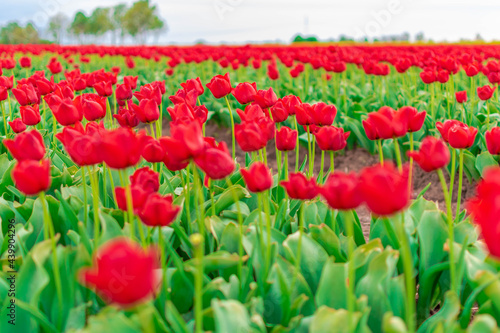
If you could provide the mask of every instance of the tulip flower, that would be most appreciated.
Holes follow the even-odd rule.
[[[59,124],[63,126],[69,126],[81,121],[83,118],[83,110],[79,110],[76,105],[78,105],[78,101],[73,102],[70,98],[66,98],[63,100],[61,100],[54,105],[51,105],[47,102],[52,111],[54,116]]]
[[[29,106],[30,105],[26,106],[21,106],[20,109],[21,118],[24,124],[28,125],[29,126],[34,126],[41,122],[41,117],[39,109],[39,105]]]
[[[314,198],[318,195],[318,187],[314,178],[308,179],[303,173],[297,172],[299,173],[291,173],[288,181],[280,181],[280,185],[284,187],[288,195],[291,199],[306,200],[310,200]]]
[[[173,198],[171,195],[163,196],[157,193],[153,193],[148,196],[146,201],[141,209],[138,214],[141,220],[145,225],[153,227],[158,226],[168,226],[174,221],[180,210],[180,206],[173,205]]]
[[[97,83],[93,86],[95,90],[98,95],[104,97],[108,97],[112,95],[113,94],[112,87],[112,83],[109,81],[102,81]]]
[[[254,83],[252,83],[244,82],[239,84],[234,88],[233,88],[231,93],[240,104],[246,104],[250,103],[254,101],[254,97],[257,93],[257,89],[255,81]]]
[[[160,142],[152,137],[145,135],[141,137],[142,142],[141,143],[142,150],[141,154],[143,158],[147,161],[151,163],[155,163],[162,162],[165,156],[165,152]]]
[[[267,190],[271,188],[273,184],[273,180],[272,175],[268,167],[264,163],[260,162],[255,162],[247,169],[241,169],[240,171],[242,176],[249,191],[256,193],[262,192]]]
[[[242,150],[246,152],[250,152],[257,151],[265,147],[268,141],[263,129],[255,122],[245,122],[235,126],[235,138],[239,145]]]
[[[19,161],[28,160],[34,160],[38,161],[44,158],[45,152],[45,148],[43,139],[41,135],[37,130],[33,129],[33,130],[26,132],[21,133],[15,136],[14,140],[8,139],[4,139],[3,143],[15,159]]]
[[[336,151],[344,149],[347,144],[346,140],[349,136],[351,132],[344,132],[343,128],[339,128],[332,126],[326,126],[320,128],[315,134],[316,140],[320,149],[324,151]]]
[[[281,151],[289,151],[294,150],[297,142],[298,131],[290,129],[289,127],[283,126],[281,129],[276,131],[276,145],[278,150]]]
[[[441,140],[432,136],[428,136],[422,141],[419,152],[408,152],[408,156],[413,158],[418,165],[426,172],[429,172],[437,170],[447,166],[450,160],[450,153],[448,148],[445,143]]]
[[[199,77],[195,78],[197,79],[190,79],[183,83],[181,83],[181,85],[185,90],[190,91],[195,91],[198,97],[204,93],[204,88]]]
[[[142,99],[138,105],[129,102],[129,108],[133,109],[138,119],[143,123],[148,124],[154,122],[158,120],[160,115],[158,105],[155,100],[147,99]]]
[[[500,242],[498,241],[500,237],[499,219],[500,215],[500,208],[498,204],[500,197],[500,167],[491,167],[485,171],[484,177],[477,186],[476,191],[476,195],[467,202],[467,209],[470,213],[475,224],[480,225],[482,237],[487,247],[490,254],[500,260]]]
[[[457,120],[447,120],[443,123],[439,122],[436,123],[437,130],[441,133],[442,138],[452,146],[453,148],[462,149],[471,147],[474,143],[477,132],[477,129],[473,127],[470,127],[461,122]]]
[[[17,189],[26,195],[35,195],[48,190],[50,187],[50,160],[46,159],[40,161],[36,160],[27,160],[20,160],[15,166],[12,171],[12,178]]]
[[[398,171],[391,162],[383,165],[377,165],[365,168],[360,172],[360,190],[363,196],[363,200],[374,214],[385,216],[392,215],[405,209],[409,203],[410,195],[408,184],[408,169],[404,167],[402,172]]]
[[[195,157],[194,161],[199,168],[205,172],[207,176],[211,179],[222,179],[230,175],[235,169],[235,163],[232,159],[229,151],[225,142],[221,142],[217,146],[213,140],[210,144],[206,144],[206,148],[196,157]]]
[[[357,208],[363,201],[363,198],[359,189],[359,177],[354,173],[350,173],[348,174],[340,172],[335,172],[329,176],[324,185],[319,188],[319,192],[321,195],[327,202],[332,209],[345,210],[349,210]]]
[[[16,88],[12,89],[12,94],[13,92],[14,96],[20,105],[22,106],[38,104],[40,103],[40,97],[36,91],[33,85],[29,84],[21,84]]]
[[[278,99],[272,88],[267,89],[269,90],[258,90],[254,97],[255,102],[262,108],[265,109],[272,107],[277,101]]]
[[[50,71],[53,74],[57,74],[61,72],[62,72],[62,65],[59,61],[55,60],[56,61],[51,61],[47,66],[47,67]]]
[[[94,258],[93,267],[82,269],[79,273],[79,280],[85,285],[96,289],[97,294],[108,303],[112,303],[124,307],[130,307],[145,301],[149,298],[153,297],[159,281],[158,280],[154,270],[160,267],[157,254],[151,249],[144,249],[140,246],[125,238],[119,238],[110,241],[99,248]]]
[[[116,99],[119,101],[126,101],[132,99],[133,95],[132,94],[132,89],[129,85],[125,84],[120,84],[122,85],[117,85],[115,92],[116,96]]]
[[[21,119],[22,118],[16,118],[12,121],[9,121],[8,123],[14,133],[20,133],[25,131],[27,127],[26,126]]]
[[[495,155],[499,155],[500,153],[500,127],[494,127],[485,133],[486,146],[490,154]]]
[[[467,102],[467,91],[459,91],[455,93],[456,99],[457,102],[461,104]]]
[[[131,90],[133,90],[137,88],[137,84],[138,76],[124,76],[123,79],[124,84],[128,85],[129,86]]]
[[[229,76],[229,72],[224,75],[217,75],[212,78],[210,82],[206,84],[207,87],[211,92],[214,96],[214,97],[218,99],[226,96],[231,93],[232,90]]]
[[[136,114],[133,110],[124,108],[119,108],[118,113],[119,114],[114,114],[113,116],[118,122],[121,127],[124,127],[133,128],[139,125],[140,122],[136,115]]]
[[[175,105],[184,104],[188,105],[192,108],[194,108],[195,107],[197,102],[198,94],[196,90],[190,90],[190,91],[183,89],[181,89],[177,91],[175,95],[169,97],[170,101]]]
[[[123,127],[110,131],[106,131],[103,136],[101,146],[102,156],[107,165],[114,169],[122,169],[136,165],[139,161],[141,156],[142,148],[140,144],[140,138],[131,130],[128,128]]]
[[[31,58],[27,57],[22,57],[19,59],[19,63],[22,68],[30,68],[31,66]]]
[[[484,101],[487,100],[489,100],[492,96],[496,88],[497,87],[493,87],[486,85],[485,86],[479,87],[477,89],[477,94],[480,99]]]

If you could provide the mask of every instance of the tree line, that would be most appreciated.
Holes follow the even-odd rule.
[[[0,43],[5,44],[35,43],[52,42],[60,43],[67,42],[76,42],[80,44],[89,43],[99,43],[106,38],[113,44],[123,44],[126,38],[132,38],[136,44],[146,44],[151,38],[157,43],[159,36],[167,30],[166,23],[159,15],[157,6],[153,4],[148,0],[138,0],[129,7],[125,4],[119,4],[112,7],[99,7],[95,9],[88,15],[81,11],[77,12],[72,19],[61,13],[52,16],[44,30],[40,31],[30,22],[23,26],[14,21],[0,28]]]

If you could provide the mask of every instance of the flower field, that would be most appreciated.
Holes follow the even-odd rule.
[[[342,44],[313,44],[249,46],[135,47],[0,45],[0,133],[2,137],[0,156],[0,304],[0,332],[495,332],[500,324],[500,141],[498,85],[500,81],[500,45],[490,44]],[[356,164],[348,158],[350,152],[376,156],[377,163]],[[427,200],[429,186],[439,189],[439,202]],[[466,187],[475,187],[475,194],[462,195]],[[415,189],[423,180],[432,179],[434,183]]]

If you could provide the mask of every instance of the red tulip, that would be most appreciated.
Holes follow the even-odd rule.
[[[21,106],[20,109],[21,118],[23,122],[24,123],[29,126],[33,126],[38,124],[41,120],[41,117],[39,109],[39,105],[35,105],[33,106]]]
[[[477,89],[477,93],[479,98],[484,101],[485,100],[489,100],[492,96],[496,88],[497,87],[493,87],[486,85],[485,86],[479,87]]]
[[[283,122],[287,119],[289,115],[287,106],[286,106],[284,101],[280,98],[270,109],[272,116],[272,118],[275,123],[279,123]]]
[[[384,106],[376,112],[372,112],[368,114],[368,119],[361,122],[365,130],[367,137],[371,140],[395,138],[405,136],[408,130],[409,118],[409,112],[397,112],[390,107]]]
[[[85,132],[80,123],[74,128],[68,126],[64,128],[62,132],[57,134],[56,136],[63,144],[69,156],[77,165],[82,166],[95,165],[103,162],[103,158],[101,151],[101,139],[105,131],[103,124],[96,125],[95,129],[91,127],[96,123],[88,123]]]
[[[12,89],[13,87],[13,81],[14,77],[13,75],[9,77],[5,76],[0,76],[0,86],[5,88],[8,90]]]
[[[273,180],[271,172],[267,166],[261,162],[255,162],[247,169],[241,169],[240,171],[243,178],[249,190],[250,191],[256,193],[262,192],[271,188],[273,184]]]
[[[147,166],[137,169],[134,173],[130,178],[131,186],[136,187],[140,187],[148,193],[157,192],[159,189],[160,184],[159,183],[159,174]]]
[[[465,68],[466,75],[469,77],[471,77],[476,76],[479,72],[478,68],[474,65],[471,64]]]
[[[102,151],[102,156],[107,165],[114,169],[121,169],[136,165],[140,159],[142,150],[140,143],[140,138],[129,128],[122,127],[111,131],[106,131],[102,139],[102,143],[101,147]]]
[[[160,142],[152,137],[145,135],[141,137],[142,142],[141,143],[142,151],[141,156],[147,161],[151,163],[155,163],[162,162],[165,156],[165,152]]]
[[[467,102],[467,91],[459,91],[455,93],[456,99],[457,102],[462,104],[463,103]]]
[[[319,189],[314,178],[307,179],[303,173],[297,172],[299,173],[291,173],[288,181],[281,181],[280,185],[284,187],[288,195],[291,199],[308,200],[315,198],[319,193]]]
[[[500,127],[495,127],[490,130],[486,131],[485,135],[486,145],[489,152],[493,155],[499,155],[500,153]]]
[[[43,139],[41,135],[37,130],[33,129],[33,130],[26,132],[21,133],[15,136],[14,140],[8,139],[4,139],[3,143],[15,159],[19,161],[28,160],[42,160],[46,152]]]
[[[13,88],[12,91],[13,94],[16,99],[21,106],[31,105],[40,103],[40,97],[37,93],[33,85],[29,84],[20,84],[17,88]]]
[[[224,75],[218,75],[214,76],[208,84],[206,84],[207,88],[211,91],[214,96],[214,97],[218,99],[226,96],[231,93],[232,87],[231,89],[231,84],[229,76],[229,72]]]
[[[7,88],[0,86],[0,102],[4,101],[8,99],[8,92]]]
[[[235,125],[235,138],[238,144],[243,151],[248,152],[258,151],[259,150],[266,146],[268,139],[262,128],[255,122],[243,122],[245,123]]]
[[[8,123],[15,134],[16,133],[20,133],[25,131],[27,127],[26,126],[21,119],[22,118],[16,118],[12,121],[9,121]]]
[[[108,97],[112,95],[113,93],[112,87],[112,83],[109,81],[102,81],[97,83],[93,86],[95,90],[98,95],[104,97]]]
[[[470,212],[473,222],[480,226],[482,235],[490,254],[498,259],[500,256],[500,229],[499,225],[500,207],[498,203],[500,200],[500,167],[491,167],[484,173],[484,179],[479,182],[476,189],[477,193],[475,197],[471,198],[467,203],[467,210]]]
[[[267,89],[269,90],[258,90],[254,97],[255,102],[262,108],[265,109],[271,107],[276,103],[278,99],[272,88]]]
[[[143,99],[138,106],[130,102],[128,107],[133,109],[137,117],[141,122],[146,123],[151,123],[157,121],[159,118],[159,111],[158,104],[154,100],[148,99]]]
[[[19,161],[12,170],[12,178],[15,184],[16,188],[26,195],[35,195],[43,191],[47,191],[50,187],[50,160],[45,159],[41,161],[27,160]]]
[[[155,269],[159,268],[158,255],[151,249],[145,250],[140,246],[125,238],[118,238],[110,241],[104,245],[97,251],[92,268],[84,268],[79,273],[80,281],[87,286],[96,288],[99,296],[108,303],[114,303],[124,307],[129,307],[153,297],[159,281],[155,273]]]
[[[117,86],[115,92],[117,101],[124,101],[132,99],[133,95],[132,94],[132,89],[129,85],[125,84],[122,84]]]
[[[222,179],[230,175],[235,169],[235,163],[230,154],[228,150],[225,142],[220,142],[219,145],[216,145],[214,140],[211,140],[209,145],[208,142],[203,152],[198,155],[194,160],[197,166],[204,171],[209,178],[214,179]]]
[[[244,111],[237,109],[236,111],[240,117],[243,123],[244,122],[252,122],[267,117],[263,110],[262,109],[258,104],[251,104],[246,106]]]
[[[195,78],[197,79],[190,79],[185,82],[186,83],[181,83],[181,85],[185,90],[190,91],[195,91],[198,97],[204,93],[204,88],[199,77]]]
[[[320,149],[324,151],[336,151],[344,149],[347,144],[346,141],[350,134],[350,132],[344,132],[343,128],[339,128],[332,126],[321,127],[314,135],[315,135],[317,143]]]
[[[154,100],[157,104],[157,105],[161,105],[162,101],[162,89],[161,91],[162,86],[158,84],[154,85],[152,83],[150,84],[142,85],[139,92],[134,92],[133,94],[140,102],[144,99],[150,99]]]
[[[422,80],[425,84],[430,84],[436,81],[437,80],[436,75],[436,73],[432,71],[424,71],[420,73],[420,76]]]
[[[233,89],[232,90],[232,94],[240,104],[246,104],[250,103],[254,101],[254,97],[257,93],[257,89],[255,81],[254,83],[252,83],[244,82],[239,84]]]
[[[27,57],[22,57],[19,59],[19,63],[22,68],[30,68],[31,66],[31,58]]]
[[[297,141],[298,132],[295,130],[290,129],[289,127],[283,126],[281,129],[276,131],[276,146],[279,151],[290,151],[295,149]]]
[[[172,195],[162,196],[158,193],[154,193],[149,195],[138,215],[144,224],[152,227],[161,226],[168,226],[174,221],[180,210],[180,207],[172,204],[173,200]]]
[[[118,113],[119,114],[114,114],[113,117],[117,120],[121,127],[126,127],[133,128],[137,126],[140,122],[136,115],[134,111],[129,109],[123,108],[119,108]]]
[[[291,95],[287,95],[289,96],[286,96],[281,99],[283,103],[287,110],[288,115],[295,115],[297,107],[299,107],[302,103],[301,99],[297,96]]]
[[[402,121],[407,120],[407,132],[415,132],[419,131],[422,127],[427,113],[424,111],[419,112],[416,108],[408,106],[404,106],[397,111],[395,119],[396,121],[400,120]]]
[[[437,128],[441,134],[443,139],[450,144],[453,148],[462,149],[471,147],[474,143],[477,132],[477,129],[473,127],[469,127],[465,124],[457,120],[447,120],[443,123],[439,122],[435,123]]]
[[[123,79],[124,84],[128,85],[130,88],[131,89],[133,90],[137,88],[137,84],[138,76],[124,76]]]
[[[89,121],[98,121],[106,116],[107,108],[106,103],[107,99],[96,94],[87,93],[76,97],[74,101],[74,105],[82,112],[85,118]]]
[[[437,81],[444,84],[445,83],[449,81],[449,72],[445,70],[440,70],[437,75]]]
[[[73,101],[68,98],[59,101],[61,102],[52,106],[47,102],[53,113],[58,123],[64,126],[69,126],[81,121],[83,118],[83,111],[77,107],[78,101]]]
[[[177,91],[175,95],[169,97],[169,99],[175,104],[173,105],[185,104],[189,105],[191,107],[195,107],[197,103],[198,94],[196,90],[190,90],[190,91],[183,89],[181,89]]]
[[[62,66],[60,62],[56,60],[57,61],[51,61],[47,66],[48,69],[50,70],[52,74],[57,74],[61,72],[62,72]]]
[[[419,152],[407,152],[408,156],[413,158],[418,165],[426,172],[430,172],[444,167],[449,164],[450,157],[450,153],[448,148],[444,142],[436,137],[428,136],[422,141]]]
[[[384,163],[384,165],[377,165],[365,168],[361,171],[360,178],[360,190],[363,196],[363,200],[374,214],[385,216],[391,215],[400,211],[407,207],[410,197],[410,190],[408,184],[408,168],[404,167],[402,172],[399,172],[397,168],[391,163]]]
[[[363,199],[359,187],[359,177],[354,173],[350,173],[348,174],[340,172],[335,172],[329,176],[325,183],[319,190],[320,194],[327,202],[332,209],[345,210],[349,210],[357,208],[362,203]]]

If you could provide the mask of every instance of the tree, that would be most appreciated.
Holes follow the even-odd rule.
[[[114,28],[110,18],[111,18],[111,8],[101,8],[99,7],[94,10],[89,18],[89,34],[96,36],[101,36],[110,31]]]
[[[68,30],[71,33],[78,38],[78,40],[81,44],[82,40],[82,36],[88,34],[89,32],[89,19],[82,11],[76,13],[72,23],[71,24]]]
[[[36,44],[40,42],[39,34],[37,30],[32,23],[28,23],[25,27],[20,26],[17,22],[10,22],[5,26],[1,28],[0,33],[0,43],[5,44]]]
[[[50,19],[48,29],[49,32],[56,43],[60,44],[62,39],[63,34],[67,29],[68,22],[69,20],[67,16],[62,13],[58,13]]]
[[[157,15],[157,6],[149,4],[149,0],[141,0],[134,3],[127,11],[123,17],[122,23],[124,29],[128,34],[137,39],[138,42],[142,44],[145,43],[148,32],[156,31],[158,32],[163,30],[165,25],[162,19]]]
[[[112,8],[112,15],[111,15],[113,27],[114,27],[113,35],[114,43],[116,42],[117,38],[116,39],[117,35],[118,34],[120,38],[120,43],[124,43],[123,42],[126,32],[123,25],[123,20],[124,16],[128,9],[126,4],[118,4]]]

